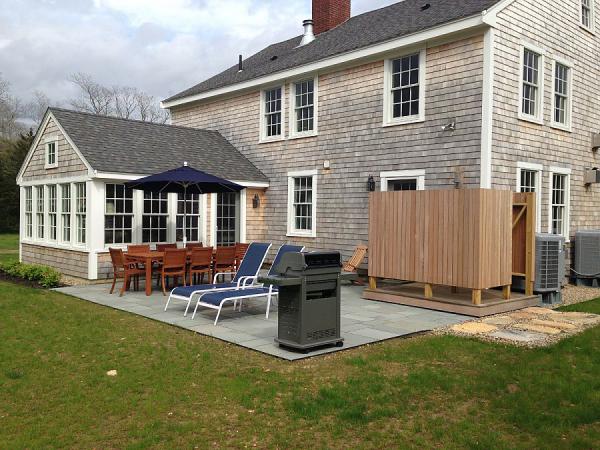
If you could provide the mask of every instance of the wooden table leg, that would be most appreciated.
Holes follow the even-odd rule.
[[[146,274],[145,275],[146,279],[145,280],[145,290],[146,296],[150,296],[152,292],[152,259],[150,258],[146,258],[145,263]]]

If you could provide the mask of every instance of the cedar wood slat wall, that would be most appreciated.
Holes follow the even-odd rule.
[[[465,190],[440,190],[397,192],[373,192],[370,196],[369,247],[369,277],[414,281],[436,285],[443,285],[474,289],[484,289],[512,284],[512,193],[508,191],[469,189]]]

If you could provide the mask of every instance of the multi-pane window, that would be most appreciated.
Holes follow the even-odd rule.
[[[314,127],[314,79],[294,83],[295,103],[295,132],[299,133],[313,131]]]
[[[313,231],[313,176],[302,176],[293,178],[292,225],[294,231]]]
[[[85,244],[86,242],[86,183],[75,183],[75,211],[76,233],[76,242],[79,244]]]
[[[591,29],[593,24],[593,0],[581,0],[581,25],[586,28]]]
[[[36,186],[37,202],[36,214],[37,228],[37,239],[44,239],[44,227],[45,223],[44,218],[44,207],[45,201],[44,190],[44,186]]]
[[[556,124],[568,125],[569,119],[569,67],[559,63],[555,63],[554,84],[554,117],[553,119]]]
[[[123,244],[132,242],[133,212],[133,191],[127,188],[122,184],[105,184],[105,244]]]
[[[231,192],[226,193],[217,193],[216,216],[217,223],[216,234],[216,241],[218,246],[232,246],[236,244],[238,233],[238,224],[237,211],[239,194]]]
[[[187,194],[187,197],[184,202],[184,195],[180,193],[178,195],[176,223],[176,240],[179,242],[183,241],[184,231],[184,216],[186,220],[185,234],[187,242],[199,242],[200,216],[200,196],[197,194]]]
[[[50,240],[57,240],[57,189],[56,185],[48,185],[48,205],[49,237]]]
[[[62,184],[61,187],[61,217],[62,237],[62,241],[67,243],[71,241],[71,184]]]
[[[565,235],[566,233],[568,182],[568,175],[552,173],[551,214],[552,214],[551,221],[551,229],[553,234]]]
[[[32,188],[33,187],[29,186],[24,188],[25,196],[25,236],[29,238],[33,237],[33,207],[32,192]]]
[[[46,143],[46,162],[47,166],[55,166],[57,162],[57,145],[56,141],[52,141],[54,142],[50,142]]]
[[[281,136],[282,132],[282,87],[264,91],[264,98],[265,130],[265,135],[267,138],[277,136]]]
[[[523,60],[522,91],[522,99],[521,112],[525,115],[535,117],[540,116],[540,99],[540,86],[541,76],[540,71],[541,55],[528,49],[524,49]]]
[[[536,192],[538,171],[533,170],[521,169],[520,176],[520,181],[519,192]]]
[[[160,193],[144,192],[144,207],[142,219],[142,242],[149,243],[166,242],[167,238],[168,206],[168,193]],[[131,238],[127,241],[130,242]]]
[[[392,118],[396,119],[413,116],[418,116],[420,113],[420,87],[419,83],[420,61],[420,55],[417,53],[391,61],[391,77],[392,81],[391,85],[392,97]]]
[[[388,191],[403,191],[416,190],[418,189],[417,184],[417,179],[404,179],[388,180]]]

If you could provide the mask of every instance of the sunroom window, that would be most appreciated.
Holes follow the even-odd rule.
[[[132,242],[133,216],[133,191],[127,188],[122,184],[106,184],[105,217],[105,244],[126,244]]]

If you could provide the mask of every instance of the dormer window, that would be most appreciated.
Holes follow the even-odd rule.
[[[58,138],[54,138],[46,142],[45,161],[45,168],[53,168],[57,167],[58,149]]]
[[[593,31],[594,27],[594,0],[581,0],[581,26],[590,31]]]

